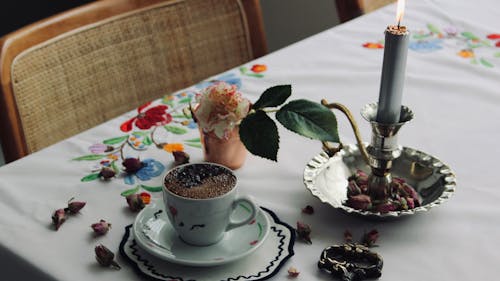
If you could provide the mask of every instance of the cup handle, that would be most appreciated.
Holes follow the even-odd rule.
[[[255,218],[257,213],[257,208],[256,206],[250,198],[246,196],[243,196],[238,198],[233,202],[232,207],[233,211],[237,208],[240,203],[244,202],[248,204],[250,208],[250,215],[249,217],[245,219],[240,221],[236,221],[236,222],[231,220],[226,228],[226,232],[233,229],[247,224]]]

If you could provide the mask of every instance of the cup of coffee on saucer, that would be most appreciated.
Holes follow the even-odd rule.
[[[235,228],[246,225],[256,217],[257,207],[247,196],[237,196],[237,178],[229,168],[213,163],[192,163],[178,166],[168,172],[164,179],[163,198],[168,219],[181,239],[186,243],[197,246],[207,246],[218,242],[224,237],[225,233]],[[245,204],[250,211],[248,217],[238,221],[233,221],[231,215],[239,204]]]

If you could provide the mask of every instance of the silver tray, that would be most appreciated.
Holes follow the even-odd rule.
[[[439,205],[449,199],[456,189],[456,177],[451,168],[438,159],[428,154],[408,147],[403,147],[402,155],[393,162],[392,176],[402,178],[409,184],[417,190],[421,200],[421,206],[409,210],[393,211],[384,213],[360,210],[345,206],[344,203],[347,199],[347,180],[357,169],[370,173],[370,168],[364,161],[357,146],[352,144],[346,146],[332,158],[323,152],[313,158],[305,167],[303,178],[306,188],[315,196],[325,203],[351,214],[357,214],[363,216],[381,218],[397,217],[414,214],[420,212],[427,211],[433,207]]]

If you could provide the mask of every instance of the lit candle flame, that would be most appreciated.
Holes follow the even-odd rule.
[[[405,0],[398,0],[397,5],[397,15],[396,20],[397,18],[398,28],[400,25],[400,23],[403,17],[405,8]]]

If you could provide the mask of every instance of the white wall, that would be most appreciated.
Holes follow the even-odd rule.
[[[335,0],[260,0],[263,13],[264,22],[267,40],[270,52],[283,47],[336,25],[339,23],[335,4]]]

